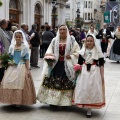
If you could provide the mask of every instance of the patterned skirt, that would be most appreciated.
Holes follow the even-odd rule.
[[[66,75],[64,65],[64,61],[58,61],[54,68],[53,69],[49,78],[47,77],[46,76],[44,80],[43,81],[42,86],[41,86],[39,91],[38,94],[37,98],[40,102],[54,105],[65,106],[71,106],[72,99],[73,89],[74,89],[73,82],[69,80],[67,76]]]
[[[36,96],[35,89],[32,77],[31,74],[28,78],[27,72],[25,69],[25,76],[24,85],[23,89],[13,89],[3,88],[3,81],[1,82],[0,87],[0,102],[3,103],[11,104],[22,105],[31,105],[36,103]]]
[[[110,58],[109,56],[110,60],[119,61],[120,61],[120,39],[116,39],[118,40],[115,40],[112,47],[111,46],[110,54]]]

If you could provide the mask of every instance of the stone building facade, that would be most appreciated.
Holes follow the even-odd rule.
[[[16,23],[20,25],[22,23],[27,23],[29,27],[33,24],[35,23],[39,25],[40,26],[46,22],[48,22],[51,26],[52,24],[52,11],[53,7],[52,4],[52,0],[2,0],[3,4],[0,8],[0,19],[2,19],[4,18],[8,20],[8,19],[12,21],[12,23]],[[65,13],[64,11],[67,0],[57,0],[57,18],[55,19],[56,25],[57,27],[57,25],[65,23]]]
[[[68,8],[66,8],[66,19],[70,21],[72,21],[74,27],[75,21],[75,19],[77,15],[76,12],[78,7],[80,10],[80,17],[83,18],[84,22],[83,27],[87,30],[88,30],[90,25],[93,24],[94,24],[94,26],[98,29],[100,29],[100,24],[102,19],[102,15],[100,6],[101,0],[70,0],[66,3],[69,4],[70,7]],[[78,4],[79,2],[79,6]]]

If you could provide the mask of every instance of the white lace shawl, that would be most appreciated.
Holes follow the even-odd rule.
[[[73,79],[74,81],[74,77],[75,73],[73,68],[74,64],[77,64],[79,55],[78,50],[79,52],[80,48],[75,39],[73,39],[75,38],[71,36],[70,37],[69,32],[67,28],[67,39],[65,51],[65,56],[68,55],[72,56],[71,57],[71,59],[68,59],[64,58],[65,71],[68,78],[68,79],[72,81]],[[54,38],[53,39],[47,51],[46,50],[46,54],[51,54],[55,56],[56,60],[54,63],[53,67],[52,65],[52,70],[58,61],[59,57],[59,44],[60,38],[59,31],[58,29],[57,36]],[[42,73],[42,82],[44,79],[44,77],[48,75],[48,66],[46,61],[44,61],[44,65]]]
[[[23,44],[21,46],[21,57],[24,57],[28,52],[29,54],[29,45],[25,37],[24,33],[20,30],[16,30],[13,35],[13,36],[10,47],[9,48],[9,52],[7,53],[11,53],[9,54],[14,55],[14,51],[16,43],[15,36],[15,35],[17,32],[21,32],[23,37]]]
[[[91,59],[95,60],[99,60],[98,59],[103,57],[103,54],[101,50],[100,46],[97,42],[96,37],[92,34],[88,34],[92,36],[93,36],[95,45],[92,53]],[[85,46],[85,43],[80,51],[80,55],[85,59],[85,58],[86,44]]]

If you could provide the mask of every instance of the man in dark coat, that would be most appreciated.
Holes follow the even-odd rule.
[[[111,33],[109,29],[107,29],[107,25],[105,22],[103,25],[103,29],[101,29],[96,37],[97,39],[101,39],[101,47],[103,54],[104,52],[104,57],[108,57],[106,55],[108,44],[108,39],[111,38]]]
[[[29,34],[31,37],[30,43],[32,46],[31,51],[30,64],[33,68],[34,67],[39,68],[38,63],[38,57],[39,51],[38,53],[39,49],[40,41],[39,35],[37,31],[37,26],[38,25],[34,24],[33,23],[32,28]]]

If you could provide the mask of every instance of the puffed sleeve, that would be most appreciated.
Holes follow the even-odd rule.
[[[84,59],[81,55],[79,55],[78,62],[78,64],[82,65],[85,60]]]
[[[29,60],[29,53],[26,53],[25,57],[24,55],[24,60]]]
[[[99,66],[104,66],[104,58],[99,58],[98,63],[99,61]]]

